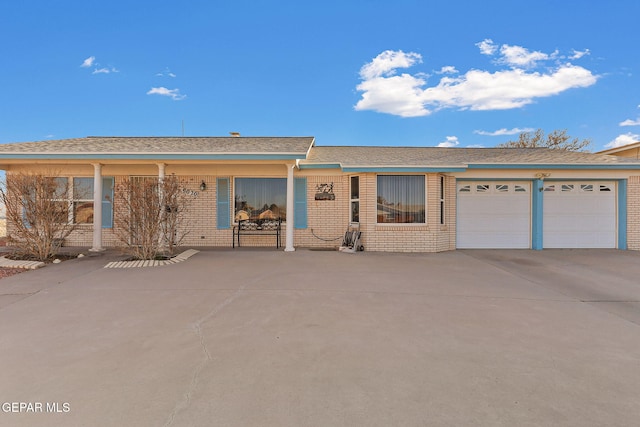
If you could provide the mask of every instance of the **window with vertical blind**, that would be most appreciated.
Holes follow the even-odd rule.
[[[287,183],[286,178],[236,178],[234,189],[234,215],[238,215],[242,211],[246,213],[250,220],[282,218],[281,219],[286,222],[286,205]]]
[[[425,201],[425,175],[377,175],[377,223],[412,223],[425,224],[425,219],[426,208]]]
[[[359,202],[360,198],[359,196],[360,192],[359,185],[359,176],[352,176],[350,179],[350,204],[351,208],[350,213],[350,221],[353,223],[360,223],[359,214],[359,210],[360,206]]]
[[[439,185],[440,219],[440,224],[443,225],[445,224],[445,177],[440,175],[439,180]]]

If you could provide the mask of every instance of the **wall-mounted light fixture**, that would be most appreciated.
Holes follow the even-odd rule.
[[[540,172],[535,174],[535,177],[539,179],[544,180],[544,178],[548,178],[550,175],[550,173],[544,173]]]
[[[201,191],[205,191],[207,188],[206,182],[203,179],[200,185],[200,189]]]

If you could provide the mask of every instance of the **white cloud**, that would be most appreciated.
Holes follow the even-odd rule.
[[[364,65],[360,71],[361,78],[368,80],[380,77],[388,76],[392,76],[396,74],[396,69],[401,68],[408,68],[416,64],[422,62],[422,58],[420,54],[410,52],[407,54],[402,51],[394,51],[388,50],[381,53],[369,63]]]
[[[519,134],[525,132],[531,132],[535,130],[532,128],[514,128],[510,129],[502,128],[492,132],[480,130],[474,130],[473,133],[486,136],[499,136],[512,135]]]
[[[624,121],[619,123],[619,126],[640,126],[640,118],[639,118],[635,120],[628,119]]]
[[[512,46],[504,44],[500,47],[500,52],[502,56],[498,61],[499,62],[514,67],[525,67],[527,68],[535,66],[537,62],[549,59],[550,55],[537,51],[531,52],[526,48],[519,46]]]
[[[91,74],[101,74],[118,73],[119,71],[114,67],[108,66],[110,67],[104,67],[99,64],[96,60],[96,56],[91,56],[85,59],[81,65],[82,68],[88,68],[95,67]]]
[[[156,74],[156,76],[161,77],[169,77],[173,78],[177,77],[177,75],[169,70],[169,68],[165,68],[165,70]]]
[[[86,58],[80,66],[80,67],[84,68],[88,68],[92,66],[94,63],[96,58],[94,57],[96,56],[91,56],[87,58]]]
[[[113,67],[107,68],[108,67],[103,67],[101,68],[97,68],[91,73],[94,74],[103,74],[116,73],[120,71]]]
[[[585,51],[578,51],[574,49],[573,52],[573,53],[569,58],[573,60],[582,58],[583,56],[590,55],[590,50],[588,49],[583,50]]]
[[[453,66],[444,66],[440,69],[441,70],[435,73],[439,74],[457,74],[458,72],[458,70]]]
[[[437,85],[427,86],[427,77],[423,74],[396,73],[397,68],[408,68],[421,62],[421,56],[416,53],[407,53],[400,51],[385,51],[361,68],[360,75],[362,82],[355,88],[362,93],[362,97],[355,106],[355,110],[370,110],[405,117],[426,116],[439,109],[450,108],[481,110],[497,110],[518,108],[531,103],[537,98],[552,96],[572,88],[587,87],[595,84],[597,77],[585,68],[566,63],[539,71],[530,71],[513,66],[517,62],[530,66],[544,57],[551,59],[554,55],[539,54],[515,49],[509,52],[503,63],[509,62],[510,68],[494,72],[472,69],[461,75],[455,76],[443,76]],[[490,39],[479,43],[481,50],[490,51]]]
[[[498,48],[493,42],[491,39],[486,39],[478,43],[476,43],[476,46],[479,47],[481,53],[485,55],[494,55]]]
[[[455,136],[447,136],[445,141],[441,142],[436,146],[438,147],[454,147],[460,144],[459,139]]]
[[[355,106],[355,110],[371,110],[406,117],[413,117],[431,114],[431,112],[425,108],[425,103],[421,98],[426,81],[407,74],[399,76],[394,76],[386,78],[381,77],[364,81],[357,86],[357,90],[363,91],[362,98]]]
[[[147,93],[147,95],[158,95],[171,97],[173,100],[177,101],[185,99],[187,95],[180,94],[179,90],[178,88],[174,89],[170,89],[163,87],[156,87],[150,89]]]
[[[640,135],[629,132],[625,134],[620,135],[610,142],[604,146],[606,148],[616,148],[633,143],[640,142]]]
[[[492,56],[499,52],[500,56],[495,63],[507,65],[513,67],[521,67],[528,68],[536,66],[539,61],[549,60],[557,57],[559,53],[558,51],[548,54],[538,51],[530,51],[526,48],[521,46],[504,44],[499,47],[490,39],[486,39],[476,44],[482,54]],[[588,49],[584,52],[578,52],[574,50],[574,55],[579,54],[578,58],[590,51]]]

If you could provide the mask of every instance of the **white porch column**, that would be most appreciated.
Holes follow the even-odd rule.
[[[293,172],[295,165],[287,165],[287,183],[286,206],[286,229],[285,252],[295,251],[294,244],[294,179]]]
[[[160,182],[161,184],[165,177],[165,172],[166,164],[162,163],[159,163],[157,164],[158,168],[158,172],[159,184]]]
[[[102,184],[101,163],[93,163],[94,170],[93,201],[94,206],[93,213],[93,245],[90,251],[96,252],[103,251],[102,244]]]

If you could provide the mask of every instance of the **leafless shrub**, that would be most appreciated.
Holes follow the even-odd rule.
[[[70,190],[67,178],[59,177],[55,174],[27,173],[7,173],[5,185],[0,188],[0,198],[6,207],[7,235],[9,245],[13,246],[17,255],[43,261],[53,257],[56,253],[63,239],[67,237],[76,227],[70,217]]]
[[[158,178],[150,177],[132,177],[115,186],[115,232],[118,239],[123,245],[125,252],[138,259],[154,259],[163,255],[172,255],[188,233],[188,229],[185,219],[189,201],[177,177],[172,175],[164,178],[161,182]]]

